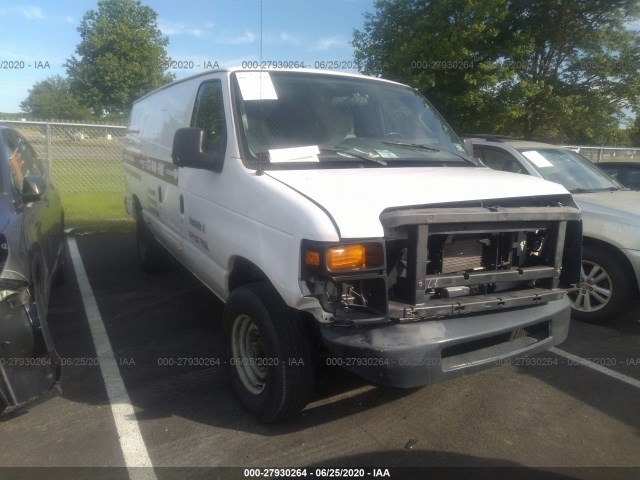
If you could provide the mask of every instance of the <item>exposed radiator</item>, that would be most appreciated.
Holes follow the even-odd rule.
[[[443,274],[470,270],[483,267],[483,244],[480,237],[455,240],[444,244],[443,249],[443,253],[442,272]]]

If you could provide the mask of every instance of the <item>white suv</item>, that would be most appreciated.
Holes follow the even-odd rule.
[[[567,335],[570,309],[564,286],[576,281],[579,269],[581,226],[574,200],[562,186],[535,178],[496,172],[474,163],[464,145],[422,95],[405,85],[356,75],[296,70],[222,71],[203,73],[159,89],[135,102],[125,140],[126,205],[137,222],[138,253],[143,268],[155,269],[165,248],[226,303],[224,318],[226,357],[234,389],[246,408],[262,421],[277,421],[303,408],[312,393],[319,350],[329,351],[328,362],[342,366],[376,383],[400,387],[414,387],[484,369],[512,356],[538,352],[562,342]]]

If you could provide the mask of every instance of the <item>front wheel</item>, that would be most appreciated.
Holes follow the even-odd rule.
[[[286,306],[272,286],[265,282],[243,285],[233,291],[229,297],[224,311],[224,330],[226,355],[232,386],[244,407],[259,420],[266,423],[278,422],[297,413],[307,404],[313,392],[315,380],[315,360],[312,354],[312,336],[306,321]]]
[[[603,249],[596,248],[592,246],[584,246],[583,251],[580,279],[579,283],[568,290],[569,297],[572,303],[572,316],[576,319],[587,323],[598,324],[608,322],[617,316],[629,300],[631,293],[629,278],[615,256]]]

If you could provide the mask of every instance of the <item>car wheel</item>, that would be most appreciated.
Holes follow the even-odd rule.
[[[628,300],[631,293],[629,285],[629,280],[622,267],[615,257],[605,250],[586,245],[583,249],[580,283],[569,289],[568,293],[572,303],[572,314],[573,318],[587,323],[600,324],[611,320],[619,314]]]
[[[312,336],[305,320],[287,307],[273,287],[265,282],[243,285],[233,291],[229,297],[224,312],[224,326],[225,350],[232,386],[244,407],[259,420],[266,423],[281,421],[297,413],[309,402],[315,382],[315,363],[312,353]]]
[[[60,236],[61,250],[60,255],[58,259],[58,264],[53,281],[53,285],[56,286],[62,285],[66,280],[66,266],[67,262],[66,241],[65,233],[64,229],[65,223],[64,216],[64,212],[62,212],[59,225],[60,231]]]
[[[46,318],[46,312],[44,284],[42,264],[38,255],[32,261],[31,271],[30,300],[27,306],[32,320],[35,324],[33,325],[34,331],[34,350],[33,355],[37,357],[43,355],[47,350],[44,338],[41,334],[42,330],[41,319]]]
[[[53,281],[53,286],[59,286],[65,283],[66,279],[66,272],[67,256],[65,243],[64,236],[60,255],[58,260],[58,264]]]
[[[141,269],[149,273],[156,273],[161,270],[165,259],[165,253],[162,247],[153,236],[148,227],[144,221],[140,207],[138,206],[136,218],[136,248],[138,260]]]

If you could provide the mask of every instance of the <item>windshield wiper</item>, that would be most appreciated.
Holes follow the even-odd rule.
[[[364,154],[354,153],[353,150],[355,149],[337,149],[333,148],[319,147],[320,152],[334,153],[338,155],[343,156],[343,158],[356,158],[364,160],[373,162],[385,166],[389,165],[386,161],[381,158],[368,156],[363,155],[367,152],[361,152]]]
[[[460,158],[466,162],[472,163],[477,166],[483,166],[476,163],[473,158],[467,158],[460,154],[451,151],[438,148],[430,145],[424,144],[413,143],[405,142],[400,142],[382,141],[381,143],[388,145],[418,149],[422,150],[426,150],[438,152],[443,152],[450,153]]]
[[[593,193],[596,191],[592,189],[580,188],[576,188],[574,189],[570,189],[569,192],[573,194],[576,193],[576,194],[585,193]]]
[[[365,156],[366,152],[360,152],[363,154],[355,153],[354,154],[353,149],[340,149],[324,147],[319,147],[320,153],[334,153],[345,159],[358,159],[372,162],[381,165],[386,166],[388,165],[386,161],[380,158]],[[270,166],[269,157],[269,151],[261,151],[254,154],[258,157],[259,165],[262,169],[263,167],[262,162],[266,159],[266,164]]]
[[[619,191],[623,189],[616,187],[605,187],[607,188],[592,189],[582,188],[578,188],[569,190],[571,194],[576,193],[578,194],[583,193],[592,193],[608,191],[612,192],[613,191]]]
[[[410,143],[400,142],[382,141],[381,143],[388,145],[405,147],[409,147],[419,149],[434,151],[440,152],[444,150],[428,145],[424,144]]]

